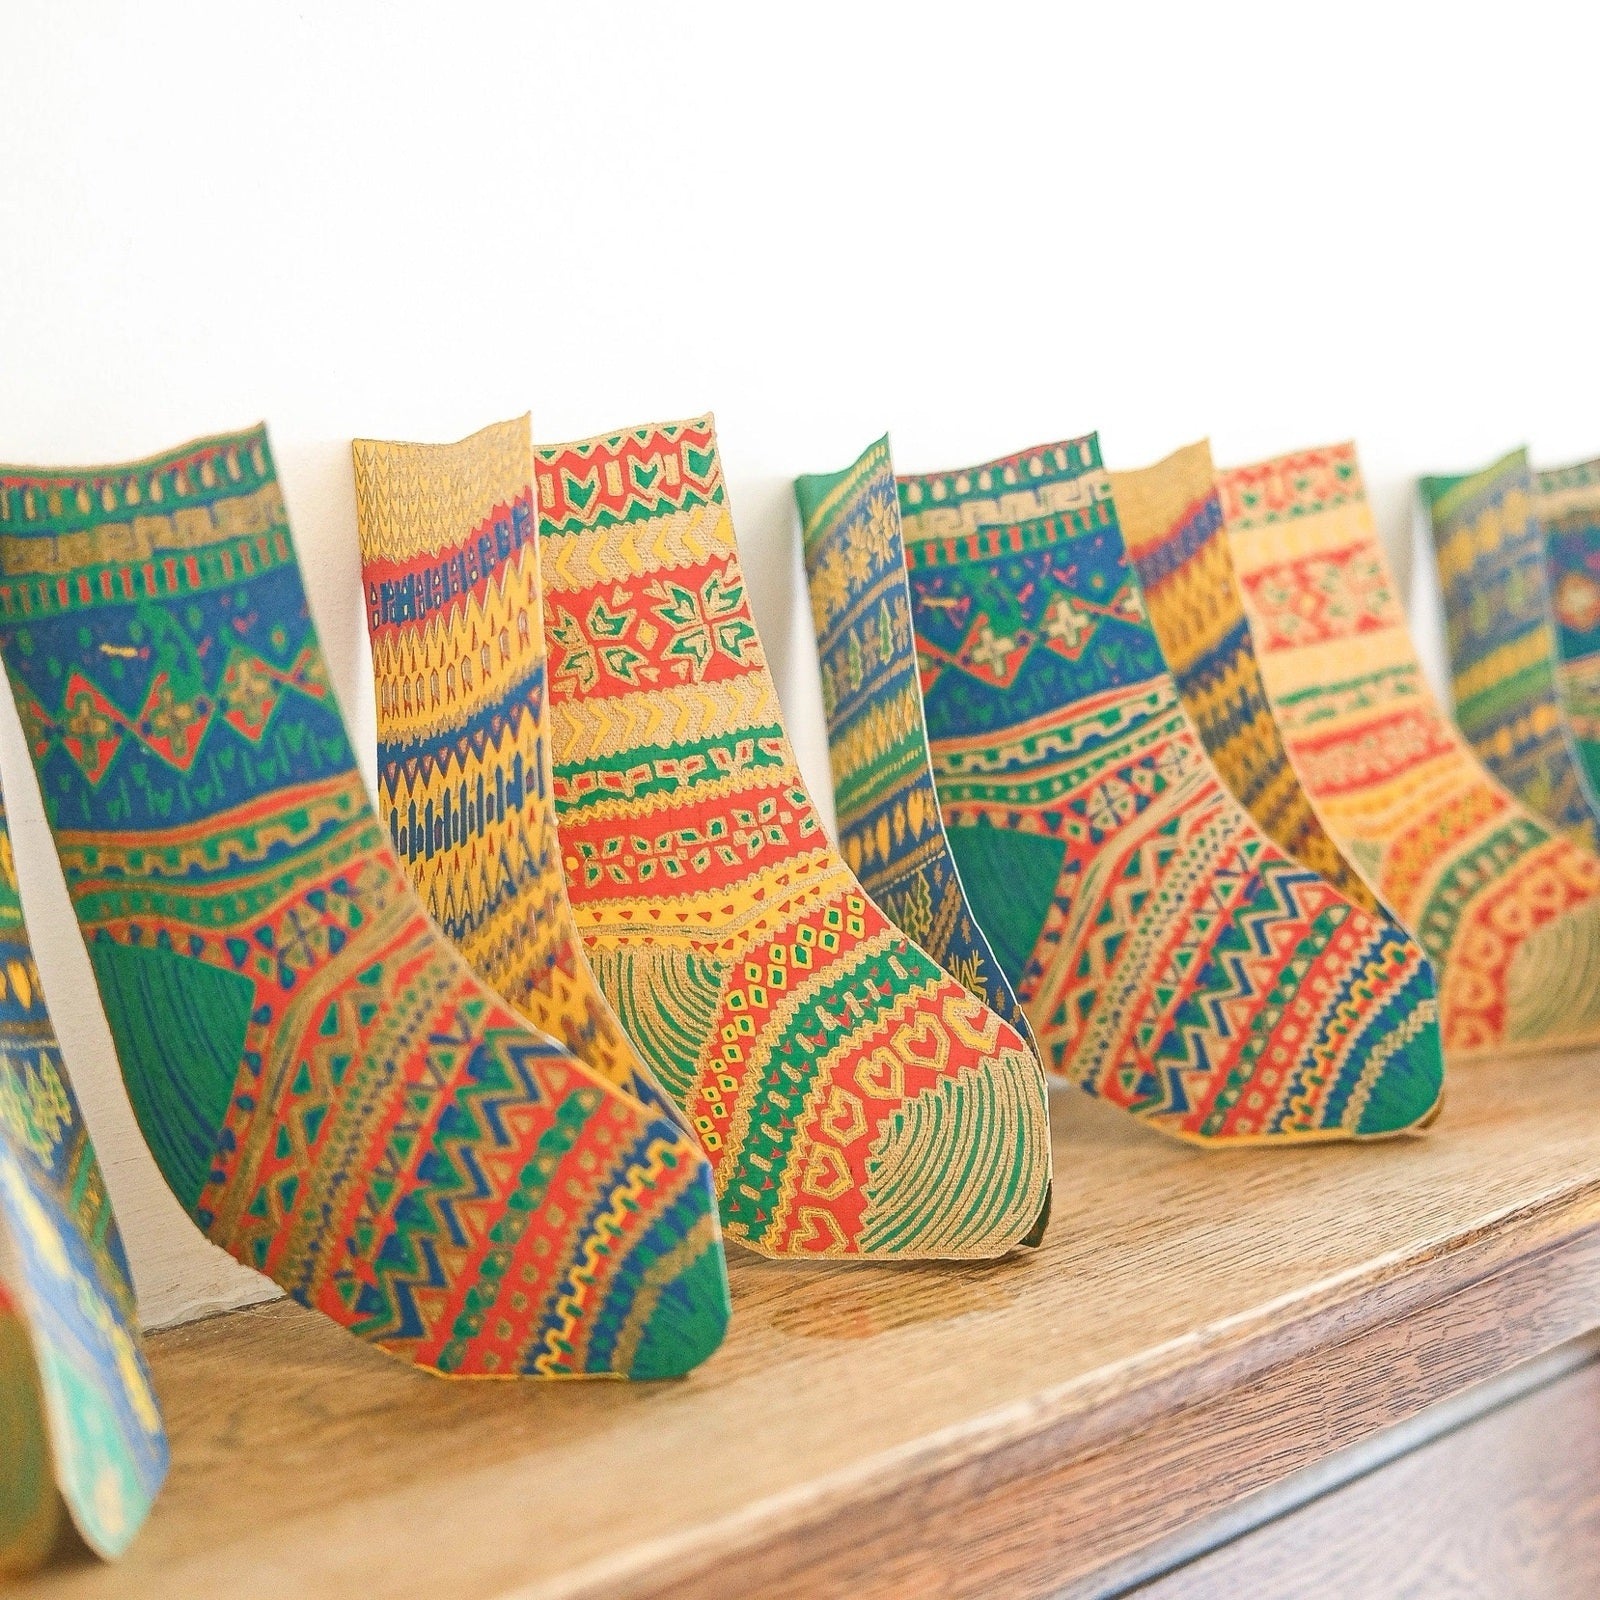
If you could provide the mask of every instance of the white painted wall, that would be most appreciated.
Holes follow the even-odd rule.
[[[488,3],[6,0],[0,11],[0,460],[56,463],[122,459],[267,417],[333,673],[362,750],[373,737],[347,440],[355,434],[446,440],[528,407],[547,440],[715,408],[759,617],[808,777],[822,789],[827,766],[788,487],[794,473],[839,467],[887,427],[906,468],[948,466],[1098,427],[1112,465],[1139,465],[1209,430],[1224,463],[1356,435],[1387,538],[1405,556],[1410,478],[1482,460],[1526,438],[1550,461],[1600,451],[1592,218],[1594,10],[1575,7],[1020,5]],[[148,1321],[163,1322],[258,1292],[258,1281],[205,1244],[168,1197],[136,1135],[8,700],[0,711],[0,759],[44,983],[124,1221]]]

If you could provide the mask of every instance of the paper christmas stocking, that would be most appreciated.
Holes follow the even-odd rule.
[[[1524,805],[1592,850],[1600,843],[1600,816],[1565,718],[1556,681],[1556,653],[1542,529],[1535,512],[1533,482],[1525,451],[1517,451],[1474,475],[1423,478],[1419,485],[1430,515],[1444,606],[1456,723],[1484,765]]]
[[[686,1371],[719,1343],[728,1310],[708,1166],[683,1131],[594,1074],[482,985],[423,911],[374,814],[348,744],[310,617],[266,436],[260,429],[201,442],[141,463],[73,472],[0,469],[0,639],[60,856],[138,1122],[172,1190],[211,1238],[302,1301],[395,1356],[446,1374],[658,1376]]]
[[[1321,824],[1288,759],[1262,683],[1223,528],[1209,445],[1203,442],[1183,449],[1143,471],[1113,472],[1110,479],[1119,523],[1153,628],[1185,708],[1225,784],[1284,853],[1327,879],[1345,899],[1375,913],[1379,902]]]
[[[1431,976],[1392,924],[1363,910],[1277,848],[1223,786],[1186,714],[1144,611],[1094,437],[1013,455],[966,471],[900,478],[899,489],[927,720],[944,819],[973,908],[1025,1006],[1054,1069],[1171,1135],[1204,1142],[1324,1139],[1388,1134],[1418,1126],[1433,1113],[1442,1078]]]
[[[1446,1052],[1468,1053],[1600,1039],[1600,859],[1536,819],[1488,774],[1427,691],[1367,505],[1353,446],[1348,443],[1220,473],[1218,483],[1232,553],[1262,673],[1291,759],[1331,835],[1430,954],[1439,973],[1441,1025]]]
[[[4,812],[0,808],[0,1419],[0,1573],[19,1570],[43,1558],[55,1540],[57,1493],[87,1545],[107,1558],[120,1554],[139,1530],[165,1476],[169,1456],[162,1421],[142,1349],[132,1281],[101,1170],[59,1052],[26,932]]]
[[[803,788],[747,601],[710,418],[535,449],[556,796],[570,899],[597,978],[647,1063],[688,1114],[713,1162],[725,1230],[742,1244],[771,1255],[994,1256],[1031,1235],[1048,1199],[1051,1148],[1041,1068],[1017,1033],[888,924],[826,839]]]
[[[366,603],[377,699],[379,804],[395,846],[425,905],[486,984],[593,1069],[658,1110],[679,1114],[639,1060],[587,967],[567,902],[548,775],[545,694],[546,668],[532,494],[533,456],[527,416],[487,428],[454,445],[426,445],[357,440],[353,447]]]
[[[1536,474],[1536,510],[1543,534],[1547,576],[1554,618],[1558,688],[1569,728],[1592,789],[1600,793],[1600,462],[1590,462]]]
[[[939,812],[922,711],[898,506],[888,443],[884,438],[843,473],[801,477],[794,485],[803,523],[804,557],[817,637],[841,850],[869,895],[902,931],[1029,1041],[1032,1030],[969,908]]]

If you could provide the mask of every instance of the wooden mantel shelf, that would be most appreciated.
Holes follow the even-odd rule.
[[[117,1568],[70,1557],[20,1589],[25,1596],[497,1597],[1051,1594],[1070,1588],[1193,1520],[1600,1323],[1600,1053],[1457,1068],[1433,1135],[1384,1145],[1211,1155],[1167,1143],[1072,1093],[1056,1096],[1056,1223],[1039,1254],[978,1266],[889,1268],[733,1262],[736,1325],[724,1349],[690,1379],[661,1385],[448,1383],[410,1372],[290,1304],[273,1304],[156,1336],[152,1356],[173,1442],[173,1474],[144,1534]]]

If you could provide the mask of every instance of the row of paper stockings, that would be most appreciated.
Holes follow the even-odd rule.
[[[1471,480],[1429,480],[1465,744],[1423,688],[1348,446],[1216,475],[1203,445],[1139,474],[1107,475],[1092,437],[955,472],[895,479],[884,440],[844,473],[798,481],[835,781],[841,849],[828,843],[805,794],[744,590],[712,424],[700,418],[535,450],[524,418],[443,447],[358,442],[354,462],[378,706],[380,816],[374,815],[328,685],[264,431],[215,438],[124,467],[0,472],[0,643],[135,1115],[171,1188],[211,1238],[362,1338],[442,1374],[670,1376],[713,1351],[729,1317],[722,1236],[771,1255],[918,1259],[993,1256],[1042,1236],[1052,1183],[1044,1067],[1174,1135],[1207,1144],[1390,1136],[1428,1123],[1451,1055],[1575,1042],[1600,1036],[1600,874],[1592,780],[1600,750],[1600,499],[1588,468],[1532,479],[1521,456]],[[95,1550],[124,1549],[162,1482],[167,1454],[115,1221],[46,1013],[0,827],[0,1212],[7,1270],[0,1296],[0,1398],[16,1440],[0,1483],[0,1567],[25,1567],[51,1546],[63,1505]]]

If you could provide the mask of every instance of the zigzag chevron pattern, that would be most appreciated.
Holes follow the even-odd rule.
[[[357,502],[378,713],[380,802],[398,851],[427,906],[484,981],[605,1077],[658,1110],[672,1111],[593,982],[566,904],[545,749],[545,663],[532,500],[532,449],[526,417],[443,447],[356,442]]]
[[[374,816],[331,695],[282,693],[266,717],[187,714],[226,701],[232,659],[259,660],[269,680],[326,681],[286,523],[253,529],[264,510],[282,506],[266,436],[259,430],[202,442],[131,466],[84,474],[0,471],[0,519],[24,554],[16,580],[0,547],[0,610],[27,617],[4,634],[5,663],[21,700],[70,735],[86,696],[66,689],[81,680],[128,718],[160,705],[183,761],[151,760],[148,736],[124,740],[92,769],[61,739],[33,740],[34,761],[135,1113],[170,1188],[214,1241],[353,1333],[425,1369],[473,1375],[667,1375],[691,1368],[720,1341],[728,1310],[709,1168],[675,1118],[643,1107],[523,1021],[475,977],[417,901]],[[460,561],[425,551],[378,596],[409,619],[423,619],[511,553],[510,507]],[[105,527],[152,503],[192,536],[182,562],[129,564]],[[203,534],[251,526],[248,569],[232,543],[206,544]],[[500,792],[473,798],[472,823],[499,823]],[[38,574],[64,551],[99,559]],[[546,788],[536,754],[528,788]]]
[[[286,668],[280,668],[249,651],[236,648],[229,652],[216,693],[196,689],[195,662],[186,663],[187,672],[157,674],[138,712],[126,712],[84,674],[74,674],[64,687],[61,712],[53,716],[33,694],[18,695],[18,710],[36,759],[43,759],[57,746],[73,760],[90,784],[99,784],[129,740],[182,774],[194,765],[213,723],[221,720],[252,744],[260,745],[286,692],[297,692],[319,702],[331,693],[315,653],[307,652]]]
[[[540,620],[536,562],[530,561],[496,571],[454,602],[449,612],[434,610],[418,623],[404,627],[386,627],[379,612],[383,602],[381,591],[370,594],[368,613],[376,682],[381,685],[382,711],[391,723],[403,718],[416,739],[429,741],[424,756],[446,761],[454,744],[449,736],[463,729],[475,733],[501,702],[504,678],[533,674],[544,656],[536,641]]]
[[[888,689],[882,698],[865,703],[858,718],[838,733],[829,746],[836,751],[840,772],[838,788],[849,796],[852,809],[873,803],[885,781],[893,788],[900,774],[914,767],[915,741],[922,739],[921,697],[914,681]]]
[[[686,510],[665,513],[647,522],[624,522],[615,526],[594,528],[592,538],[572,547],[555,541],[542,553],[550,586],[562,590],[581,590],[604,584],[617,569],[647,574],[687,567],[698,567],[714,559],[723,549],[717,538],[717,513],[714,506],[692,505]]]
[[[1515,452],[1474,475],[1422,478],[1420,486],[1429,509],[1444,604],[1456,722],[1485,766],[1529,809],[1591,851],[1600,846],[1600,805],[1562,712],[1543,531],[1535,512],[1534,482],[1525,451]]]
[[[1222,785],[1185,711],[1148,621],[1122,542],[1113,490],[1091,436],[954,472],[898,480],[916,632],[939,801],[975,912],[1012,980],[1054,1069],[1168,1134],[1209,1144],[1385,1135],[1425,1123],[1437,1102],[1442,1076],[1431,969],[1396,929],[1282,852]],[[1071,508],[1006,526],[973,521],[1017,493]],[[1051,626],[1067,615],[1080,620],[1069,632]],[[1076,493],[1058,496],[1052,486],[1071,479]]]
[[[744,591],[712,425],[708,418],[649,426],[536,452],[557,801],[569,894],[597,973],[649,1061],[680,1102],[713,1162],[724,1229],[750,1248],[775,1256],[993,1256],[1024,1240],[1045,1211],[1050,1174],[1043,1076],[1019,1037],[891,928],[823,837],[790,751]]]
[[[614,758],[639,749],[670,749],[701,745],[716,740],[732,720],[740,728],[777,729],[782,726],[782,713],[772,681],[766,673],[754,673],[718,686],[715,691],[688,685],[670,696],[651,690],[592,699],[576,695],[563,699],[563,712],[554,729],[553,759],[557,768],[565,769],[585,761]]]
[[[387,530],[389,559],[402,565],[460,556],[469,549],[477,560],[484,528],[486,507],[510,507],[527,492],[529,419],[525,416],[513,424],[483,431],[459,442],[406,449],[389,447],[384,441],[358,440],[352,445],[358,495],[370,522]],[[483,548],[484,566],[501,553]]]
[[[1600,1038],[1600,1003],[1594,976],[1600,949],[1600,857],[1557,835],[1516,802],[1485,770],[1429,694],[1381,553],[1352,446],[1347,443],[1222,472],[1217,480],[1231,551],[1264,681],[1288,754],[1330,834],[1430,955],[1440,974],[1440,1021],[1446,1050],[1464,1054]]]

